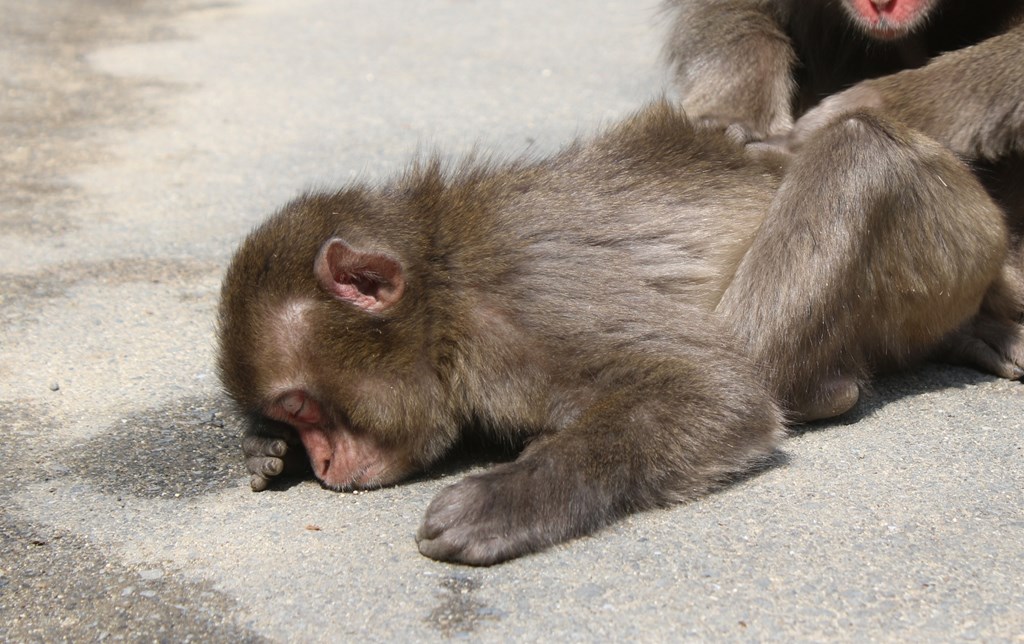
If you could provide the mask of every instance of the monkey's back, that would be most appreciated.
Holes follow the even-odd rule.
[[[511,252],[520,275],[494,282],[520,288],[515,298],[525,297],[545,309],[552,306],[543,301],[553,293],[563,309],[571,297],[583,308],[594,301],[630,301],[649,306],[665,303],[694,305],[705,310],[713,309],[751,240],[780,180],[778,172],[743,155],[743,150],[719,132],[697,129],[677,110],[660,101],[591,140],[576,143],[551,158],[484,179],[469,180],[461,189],[493,191],[489,215],[494,246],[504,246],[500,253],[484,244],[484,251],[471,261],[487,267],[496,255]]]

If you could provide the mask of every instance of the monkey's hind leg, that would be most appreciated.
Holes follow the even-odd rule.
[[[733,324],[774,392],[791,413],[791,420],[808,420],[840,414],[857,402],[856,388],[872,370],[895,368],[924,355],[977,311],[988,286],[996,279],[1006,252],[1007,234],[1001,213],[968,169],[940,144],[920,134],[866,112],[843,116],[814,135],[794,158],[763,222],[718,308]]]

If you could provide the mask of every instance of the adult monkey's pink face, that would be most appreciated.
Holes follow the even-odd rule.
[[[940,0],[844,0],[843,4],[852,19],[864,33],[877,40],[896,40],[907,35],[923,24]]]

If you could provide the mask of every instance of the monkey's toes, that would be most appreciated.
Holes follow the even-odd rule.
[[[1018,380],[1024,377],[1024,326],[1014,321],[1004,319],[985,313],[979,313],[970,324],[948,336],[937,351],[937,356],[944,361],[972,367],[1007,379]]]

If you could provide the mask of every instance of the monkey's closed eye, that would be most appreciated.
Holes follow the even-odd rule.
[[[288,423],[300,423],[306,425],[320,425],[324,420],[324,415],[320,406],[306,391],[296,390],[285,394],[278,399],[271,409],[271,416]]]

